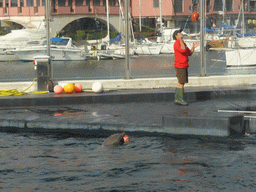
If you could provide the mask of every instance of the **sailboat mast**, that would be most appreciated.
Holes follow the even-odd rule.
[[[49,27],[50,21],[50,0],[46,0],[45,15],[46,28],[47,44],[47,56],[50,56],[50,25]]]
[[[242,11],[242,37],[244,37],[245,29],[244,21],[245,23],[244,18],[244,0],[241,1],[242,5],[241,4]]]
[[[142,27],[140,26],[142,25],[141,20],[141,0],[139,0],[139,21],[140,33],[141,36]]]
[[[159,4],[160,8],[160,27],[161,39],[162,37],[163,28],[162,23],[162,4],[161,0],[160,1],[160,6]],[[162,42],[162,39],[161,40]]]
[[[225,10],[226,4],[226,0],[223,0],[223,23],[225,23],[225,19],[224,21],[225,17]]]
[[[109,46],[110,36],[109,21],[109,2],[110,1],[106,0],[106,4],[107,14],[107,34],[108,40],[107,38],[108,42],[108,46]]]

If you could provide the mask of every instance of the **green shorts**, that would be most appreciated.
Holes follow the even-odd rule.
[[[188,83],[188,70],[184,68],[177,68],[175,67],[176,76],[178,80],[178,83],[183,84]]]

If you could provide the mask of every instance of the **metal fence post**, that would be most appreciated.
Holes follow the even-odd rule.
[[[125,44],[125,48],[126,64],[126,79],[130,79],[130,63],[129,48],[130,50],[129,42],[130,42],[129,38],[130,34],[129,17],[130,0],[125,0],[125,39],[126,37],[125,42],[126,42]]]
[[[201,76],[205,76],[206,75],[205,68],[205,62],[204,58],[205,56],[204,39],[204,28],[205,14],[204,7],[205,9],[204,3],[205,5],[205,0],[200,0],[200,51],[201,55],[200,59],[201,63]]]

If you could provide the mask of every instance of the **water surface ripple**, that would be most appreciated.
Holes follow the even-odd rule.
[[[256,191],[256,140],[255,136],[248,136],[241,138],[228,138],[224,139],[212,138],[176,138],[165,136],[160,137],[136,136],[130,136],[130,142],[121,146],[111,148],[102,146],[103,138],[62,137],[54,135],[40,135],[20,133],[19,134],[7,133],[1,133],[0,142],[0,191],[76,191]]]

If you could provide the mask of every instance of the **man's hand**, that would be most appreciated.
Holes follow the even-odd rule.
[[[191,51],[190,49],[191,55],[192,55],[196,47],[198,47],[200,43],[199,41],[195,42],[194,41]]]
[[[194,49],[198,47],[200,44],[200,42],[198,41],[194,43],[193,42],[193,47]]]

